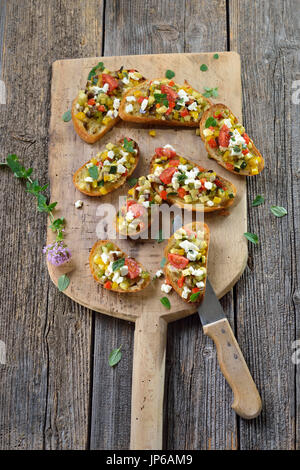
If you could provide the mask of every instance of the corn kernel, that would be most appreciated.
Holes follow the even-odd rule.
[[[93,259],[94,263],[98,265],[103,266],[104,264],[100,255],[98,254],[96,254]]]
[[[104,175],[104,182],[110,181],[110,175]]]
[[[128,191],[128,195],[129,195],[133,196],[135,189],[136,188],[132,188]]]
[[[80,112],[76,114],[75,117],[80,120],[83,121],[87,120],[86,119],[86,115],[82,112]]]
[[[129,162],[132,164],[134,164],[136,160],[135,161],[135,157],[130,157]]]
[[[103,119],[102,123],[105,125],[107,125],[111,120],[111,118],[107,116]]]
[[[142,95],[140,94],[142,94],[140,90],[135,90],[134,92],[134,96],[138,97]]]
[[[156,135],[156,131],[154,130],[150,130],[149,133],[150,136],[155,137]]]
[[[190,113],[194,120],[197,121],[198,119],[199,113],[195,111],[191,111]]]

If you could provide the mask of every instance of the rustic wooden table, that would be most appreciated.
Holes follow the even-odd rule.
[[[292,361],[293,343],[299,336],[300,289],[299,284],[299,190],[300,106],[292,103],[293,81],[299,79],[300,5],[298,0],[200,0],[48,0],[0,0],[0,78],[5,82],[7,105],[0,105],[0,137],[1,161],[9,153],[17,153],[27,166],[33,166],[40,181],[47,181],[47,157],[51,72],[51,63],[57,59],[93,56],[155,53],[234,50],[240,53],[242,62],[244,121],[266,159],[266,169],[261,175],[248,181],[249,231],[259,234],[259,246],[249,246],[249,265],[235,288],[221,300],[263,398],[264,408],[260,418],[250,422],[239,419],[231,409],[232,394],[219,370],[214,345],[203,335],[198,318],[194,316],[169,325],[166,376],[164,447],[168,449],[300,449],[300,369]],[[129,445],[130,407],[133,325],[86,309],[72,302],[52,285],[41,250],[45,242],[46,224],[44,216],[36,213],[33,200],[7,170],[2,170],[0,193],[1,234],[0,289],[0,340],[6,343],[6,365],[0,363],[0,449],[126,449]],[[113,370],[106,364],[110,350],[121,344],[123,348],[122,362]],[[268,211],[271,204],[284,205],[288,211],[288,217],[277,219]],[[257,194],[265,194],[266,205],[251,209],[251,202]]]

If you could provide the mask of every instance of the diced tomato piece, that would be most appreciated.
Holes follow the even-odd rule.
[[[175,167],[168,167],[161,173],[159,177],[161,181],[165,184],[170,184],[170,183],[175,172],[177,171]]]
[[[174,101],[178,98],[178,95],[173,89],[166,85],[162,85],[161,88],[161,92],[162,94],[166,94],[167,98],[167,100]]]
[[[102,76],[102,80],[103,84],[107,83],[109,85],[109,89],[108,90],[110,94],[114,89],[116,89],[118,86],[118,81],[117,79],[113,77],[108,74],[104,74],[103,72]]]
[[[175,102],[169,101],[169,108],[173,109],[175,107],[176,103]]]
[[[96,102],[95,99],[91,98],[93,99],[89,99],[88,101],[88,105],[92,105],[91,106],[95,105]]]
[[[192,293],[196,293],[200,291],[200,289],[196,287],[195,286],[192,290]]]
[[[170,285],[171,285],[171,281],[170,283],[169,279],[166,278],[165,280],[165,284]]]
[[[179,288],[182,288],[184,283],[184,276],[182,276],[177,282]]]
[[[169,82],[169,86],[171,86],[171,87],[175,85],[174,81],[173,80]]]
[[[230,163],[226,163],[226,165],[225,165],[227,169],[232,170],[234,169],[234,165]]]
[[[215,183],[217,187],[224,189],[226,189],[223,183],[217,178],[214,180],[214,184]]]
[[[126,258],[125,260],[125,264],[128,268],[128,276],[130,279],[134,279],[138,277],[140,273],[140,269],[138,263],[134,260],[130,258]]]
[[[164,156],[168,158],[172,158],[176,157],[176,151],[175,151],[170,148],[164,148],[160,147],[162,148],[157,148],[156,147],[155,152],[159,157],[163,157]]]
[[[172,110],[171,108],[168,108],[166,112],[164,113],[167,115],[171,114]]]
[[[219,114],[213,113],[213,117],[216,119],[222,119],[223,117],[222,113],[217,113]]]
[[[227,148],[229,144],[230,139],[229,128],[224,124],[220,130],[220,132],[218,138],[219,145]]]
[[[132,205],[136,204],[136,201],[133,199],[127,199],[127,210],[129,210],[129,209]]]
[[[110,281],[106,281],[104,284],[104,288],[105,288],[110,290],[112,287],[112,282]]]
[[[250,140],[249,136],[245,133],[241,136],[244,138],[244,139],[247,145],[249,144]]]
[[[184,269],[187,265],[189,262],[189,260],[183,256],[172,253],[169,253],[168,255],[168,259],[172,266],[173,266],[179,269]]]
[[[139,97],[137,101],[139,101],[137,102],[141,104],[145,98],[143,97]]]
[[[101,169],[103,165],[103,162],[102,161],[98,161],[96,165],[97,167],[98,165]]]
[[[243,155],[245,155],[249,153],[249,150],[247,149],[243,149],[242,152]]]
[[[211,138],[208,142],[208,143],[211,148],[217,148],[217,146],[218,146],[216,141],[215,138]]]
[[[181,186],[178,190],[178,193],[179,197],[184,198],[184,197],[186,194],[186,190],[182,187]]]
[[[168,163],[170,167],[176,167],[180,164],[180,160],[178,159],[172,159],[171,161],[170,159]]]
[[[181,117],[185,117],[185,116],[189,115],[189,111],[186,109],[182,110],[180,113]]]
[[[167,194],[166,190],[164,190],[160,192],[160,196],[162,199],[163,200],[167,200]]]
[[[205,168],[201,166],[197,165],[199,166],[197,166],[200,172],[205,172]]]
[[[106,111],[106,109],[104,105],[99,105],[97,108],[99,111],[104,112]]]

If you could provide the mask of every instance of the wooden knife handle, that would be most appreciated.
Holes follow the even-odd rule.
[[[133,373],[132,382],[131,428],[130,450],[162,450],[163,408],[165,369],[166,346],[167,332],[167,323],[161,318],[148,313],[142,315],[136,321],[134,339]]]
[[[233,332],[227,319],[223,319],[203,327],[204,333],[210,337],[216,345],[219,364],[223,374],[231,388],[234,395],[234,399],[232,407],[238,415],[246,419],[252,419],[258,416],[261,412],[262,404],[260,396],[238,344],[234,336]]]

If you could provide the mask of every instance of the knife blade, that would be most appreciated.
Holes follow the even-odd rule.
[[[223,309],[217,297],[209,280],[206,278],[206,286],[204,298],[198,308],[198,312],[203,328],[204,334],[210,337],[216,345],[218,361],[222,372],[233,392],[234,396],[232,407],[238,415],[246,419],[252,419],[258,416],[261,412],[262,404],[260,396],[230,325],[226,317]],[[181,226],[181,216],[177,215],[174,219],[173,225],[174,231],[178,230]]]

